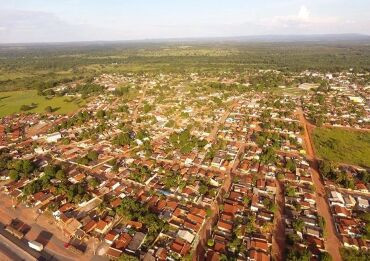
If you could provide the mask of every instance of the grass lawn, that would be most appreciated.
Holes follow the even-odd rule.
[[[35,112],[40,113],[45,112],[45,107],[51,106],[55,113],[60,114],[66,114],[74,111],[84,104],[84,101],[78,98],[74,99],[70,97],[56,97],[50,99],[42,96],[38,96],[36,90],[26,90],[24,91],[0,92],[0,117],[12,114],[21,112],[20,108],[23,105],[31,105],[32,103],[36,104],[34,108],[24,112]]]
[[[353,131],[336,128],[323,128],[315,128],[313,135],[313,140],[316,152],[320,158],[330,160],[335,162],[344,163],[366,167],[370,167],[370,132]]]

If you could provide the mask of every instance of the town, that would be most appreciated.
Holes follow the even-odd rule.
[[[30,104],[25,104],[21,112],[5,116],[0,119],[0,164],[1,196],[0,221],[3,226],[1,234],[18,245],[21,238],[41,244],[41,248],[30,254],[37,258],[41,256],[49,261],[51,255],[57,260],[142,260],[146,261],[185,260],[250,260],[345,260],[343,256],[369,255],[370,242],[369,181],[370,85],[364,85],[369,78],[369,73],[357,73],[350,70],[331,74],[308,70],[289,75],[277,70],[255,70],[243,72],[168,74],[103,73],[86,82],[80,80],[62,84],[42,92],[42,96],[62,96],[69,102],[81,98],[85,102],[76,110],[68,114],[54,113],[52,107],[47,107],[43,113],[27,113]],[[317,146],[340,146],[331,140],[320,143],[315,137],[316,132],[334,129],[364,134],[365,156],[359,154],[357,162],[328,161]],[[262,87],[268,84],[275,87],[267,90]]]

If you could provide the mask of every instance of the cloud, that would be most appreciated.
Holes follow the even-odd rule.
[[[91,36],[96,36],[96,30],[88,25],[79,24],[77,25],[68,23],[52,13],[36,11],[12,10],[0,10],[0,42],[39,42],[52,41],[56,42],[61,41],[86,40],[90,39]]]
[[[297,14],[293,15],[280,16],[276,16],[266,19],[266,18],[261,20],[260,23],[270,28],[284,28],[285,30],[289,29],[293,30],[300,29],[311,29],[326,28],[334,25],[338,23],[339,19],[335,17],[331,17],[329,16],[325,17],[313,16],[310,11],[306,6],[302,5],[299,10]]]

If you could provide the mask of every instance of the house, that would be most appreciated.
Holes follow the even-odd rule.
[[[266,252],[268,251],[269,247],[267,242],[259,239],[255,239],[251,238],[249,242],[249,245],[247,245],[247,248],[250,249],[260,250]]]
[[[341,193],[336,191],[331,191],[330,193],[331,197],[329,198],[329,201],[333,202],[331,203],[333,204],[338,203],[342,205],[344,205],[344,201],[343,197]]]
[[[172,243],[170,247],[171,251],[175,252],[176,253],[181,256],[185,256],[190,251],[191,245],[185,241],[181,239],[177,238],[176,238],[174,242]]]
[[[122,250],[121,250],[114,248],[110,247],[105,254],[105,255],[114,260],[119,258],[122,254]]]
[[[128,245],[126,249],[128,252],[132,253],[136,253],[137,249],[138,251],[144,241],[146,236],[144,233],[140,232],[136,232],[130,243]]]
[[[350,211],[345,208],[338,205],[334,205],[333,208],[333,210],[334,214],[335,214],[342,217],[350,217],[351,215]]]
[[[112,245],[113,243],[118,237],[119,235],[114,231],[112,230],[108,232],[104,239],[104,240],[107,244]]]
[[[54,133],[53,133],[45,135],[45,139],[47,143],[53,143],[58,141],[62,137],[60,132],[56,132]]]
[[[313,237],[319,238],[321,237],[320,230],[319,228],[312,226],[306,226],[305,229],[305,233],[308,235],[315,236]]]
[[[159,247],[155,254],[155,258],[156,257],[158,261],[166,261],[167,259],[167,249],[163,248],[164,247]]]
[[[100,220],[97,224],[95,228],[95,230],[97,233],[104,234],[106,233],[109,227],[109,224],[105,221],[104,220]]]
[[[78,220],[74,218],[69,218],[65,223],[64,227],[64,231],[71,236],[75,235],[76,232],[82,225]]]
[[[248,253],[247,261],[270,261],[270,258],[268,254],[262,251],[258,251],[254,249],[251,249]]]
[[[221,220],[219,220],[217,224],[217,228],[222,231],[224,232],[231,233],[232,231],[232,226],[233,228],[232,224],[227,223]]]
[[[346,207],[348,208],[352,208],[356,205],[356,201],[354,197],[353,196],[349,194],[345,194],[343,198],[344,198],[345,204]]]
[[[368,200],[361,197],[359,197],[357,198],[358,206],[363,209],[368,209],[369,207],[369,202]]]

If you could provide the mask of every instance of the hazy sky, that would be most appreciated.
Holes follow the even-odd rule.
[[[275,34],[311,34],[334,33],[357,33],[370,34],[370,0],[200,0],[0,0],[0,42],[46,42],[69,41],[145,39],[184,37],[233,36]]]

